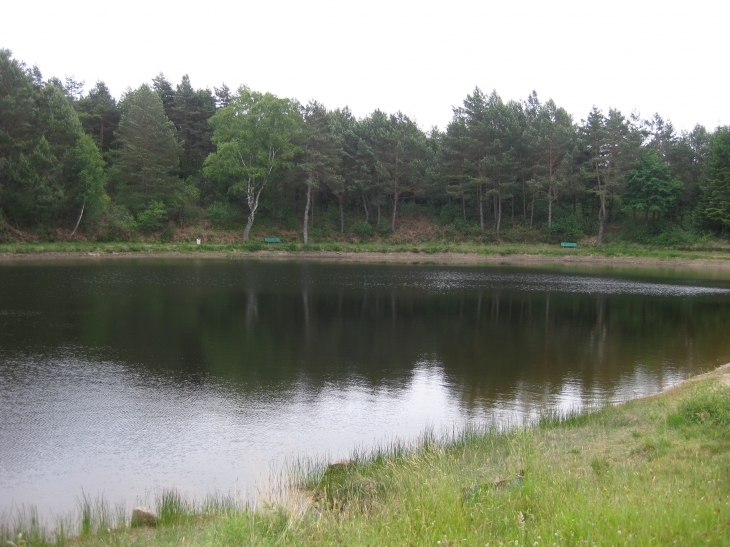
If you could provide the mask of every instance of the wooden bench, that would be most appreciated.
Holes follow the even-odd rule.
[[[276,244],[280,244],[281,242],[280,238],[265,238],[265,243],[270,244],[274,243]]]
[[[561,242],[561,248],[577,248],[577,243],[575,242]]]

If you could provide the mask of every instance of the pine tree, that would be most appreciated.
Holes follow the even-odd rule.
[[[120,120],[120,113],[116,101],[111,95],[105,83],[100,80],[92,90],[84,97],[79,100],[77,106],[79,117],[85,132],[94,137],[99,147],[103,153],[108,153],[113,146],[116,138],[115,133]]]
[[[312,190],[326,186],[337,196],[344,194],[344,179],[339,173],[342,151],[342,139],[334,130],[332,117],[320,103],[312,101],[304,109],[304,133],[302,141],[303,160],[300,166],[305,175],[305,182],[307,189],[303,228],[303,237],[304,245],[308,244],[308,224]],[[341,216],[342,214],[342,202],[339,198]]]
[[[706,203],[703,214],[710,220],[721,226],[724,232],[730,225],[730,127],[721,127],[715,131],[712,137],[706,180]]]
[[[181,149],[176,136],[175,128],[165,114],[162,101],[155,91],[145,84],[136,90],[126,94],[122,102],[122,115],[117,133],[120,148],[114,155],[113,186],[115,199],[134,213],[138,214],[155,202],[162,202],[169,208],[179,207],[183,198],[181,181],[175,174]]]

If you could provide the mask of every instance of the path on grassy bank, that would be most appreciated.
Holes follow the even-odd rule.
[[[565,250],[548,245],[386,245],[318,244],[307,247],[297,244],[264,248],[259,244],[226,245],[179,243],[48,243],[44,244],[0,244],[0,263],[36,260],[94,260],[127,258],[236,259],[329,261],[336,262],[430,264],[446,265],[453,264],[483,264],[538,265],[544,264],[598,266],[613,266],[712,269],[730,269],[730,253],[706,251],[683,251],[661,250],[637,247],[625,248],[586,248],[574,250]]]

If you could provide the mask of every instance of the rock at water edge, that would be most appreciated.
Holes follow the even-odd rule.
[[[132,512],[131,523],[131,527],[146,526],[155,526],[157,522],[157,516],[153,511],[146,507],[135,507]]]

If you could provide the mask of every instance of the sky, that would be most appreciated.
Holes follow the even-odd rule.
[[[252,89],[306,102],[315,99],[330,109],[347,106],[360,118],[378,108],[392,114],[401,110],[427,131],[435,125],[444,130],[454,111],[477,86],[487,93],[495,90],[505,100],[524,100],[535,89],[541,102],[551,98],[570,113],[576,122],[585,119],[594,105],[604,111],[617,107],[625,116],[636,110],[646,119],[657,112],[679,130],[690,130],[698,123],[710,129],[730,123],[730,2],[720,0],[664,1],[468,0],[349,0],[189,1],[131,0],[113,3],[96,0],[26,0],[6,3],[0,23],[0,48],[12,49],[14,58],[39,67],[45,78],[71,76],[86,82],[86,90],[102,79],[118,99],[128,87],[135,88],[162,72],[175,85],[188,73],[194,88],[246,85]]]

